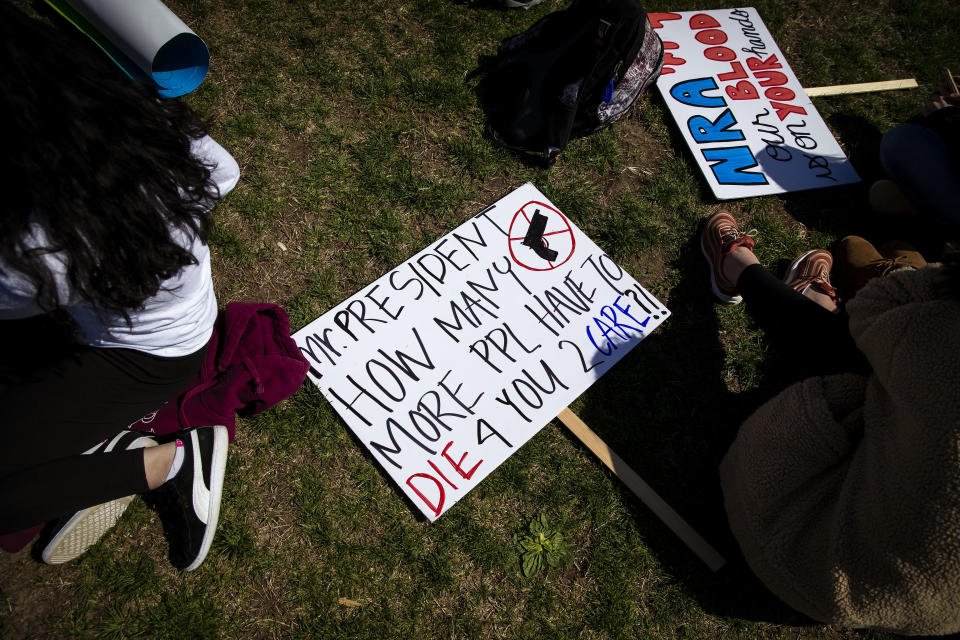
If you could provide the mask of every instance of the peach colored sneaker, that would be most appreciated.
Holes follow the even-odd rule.
[[[840,298],[830,280],[830,273],[833,263],[833,257],[830,252],[822,249],[816,249],[807,252],[796,258],[791,264],[783,281],[789,286],[802,294],[809,288],[828,296],[834,303],[839,305]]]
[[[740,245],[752,250],[755,244],[754,238],[757,234],[756,228],[744,233],[739,229],[735,220],[729,212],[721,210],[708,220],[701,235],[701,249],[710,266],[711,288],[723,305],[736,305],[742,301],[742,297],[737,294],[735,283],[730,281],[723,275],[722,268],[723,258]]]

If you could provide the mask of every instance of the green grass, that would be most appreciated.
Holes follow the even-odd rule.
[[[721,205],[710,196],[659,97],[651,93],[613,128],[572,143],[550,172],[529,165],[487,139],[472,70],[506,38],[564,3],[553,0],[526,12],[448,0],[170,0],[168,4],[208,42],[214,59],[209,77],[187,101],[212,122],[211,134],[236,156],[244,175],[238,188],[217,206],[211,243],[219,302],[262,300],[284,305],[297,329],[515,187],[530,179],[623,267],[670,305],[674,317],[573,404],[573,408],[731,562],[720,574],[712,574],[592,456],[557,424],[548,426],[433,525],[420,519],[311,384],[273,410],[241,421],[230,456],[220,527],[211,554],[199,571],[184,575],[170,567],[157,518],[138,501],[105,539],[76,562],[58,568],[37,564],[24,553],[0,559],[0,630],[8,638],[885,638],[885,634],[848,632],[811,623],[769,594],[743,564],[724,515],[715,467],[740,422],[779,388],[774,356],[744,310],[714,305],[696,239],[700,223]],[[818,107],[865,177],[871,177],[870,154],[883,130],[914,115],[945,65],[960,69],[955,47],[960,11],[948,0],[855,2],[815,0],[759,0],[754,3],[804,85],[811,86],[916,76],[921,90],[817,100]],[[847,233],[882,234],[865,210],[862,185],[726,203],[742,223],[759,229],[757,256],[778,274],[798,252],[830,244]],[[569,544],[570,562],[525,579],[515,541],[541,513]],[[720,0],[648,2],[650,11],[724,8]]]

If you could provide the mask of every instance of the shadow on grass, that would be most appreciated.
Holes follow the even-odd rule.
[[[847,235],[862,236],[878,247],[883,243],[894,240],[905,241],[917,247],[928,261],[939,260],[945,248],[943,233],[928,217],[918,216],[881,214],[873,211],[869,203],[869,189],[874,182],[887,177],[878,157],[883,133],[863,118],[834,113],[827,121],[838,133],[838,137],[843,140],[849,156],[861,179],[860,183],[834,188],[784,194],[783,199],[786,210],[797,220],[809,227],[831,234],[838,240]],[[831,250],[835,247],[821,247]]]
[[[580,413],[586,424],[593,425],[600,437],[727,561],[724,567],[715,574],[634,496],[628,500],[639,529],[665,571],[684,585],[704,610],[714,615],[781,624],[813,624],[810,620],[792,610],[767,591],[746,565],[727,524],[717,467],[744,419],[779,390],[770,385],[735,395],[724,385],[725,354],[719,340],[718,313],[699,246],[699,235],[695,235],[686,245],[673,265],[682,276],[669,295],[672,316],[646,341],[604,376],[604,385],[597,385]],[[719,313],[741,313],[732,310]]]
[[[859,183],[844,186],[783,194],[782,199],[788,213],[806,226],[831,235],[839,239],[847,235],[861,235],[877,245],[890,240],[903,240],[915,245],[930,260],[937,259],[944,248],[942,233],[926,218],[917,216],[909,217],[880,214],[872,210],[869,203],[869,189],[874,182],[888,177],[878,159],[883,132],[861,116],[834,113],[826,120],[843,143],[849,158],[861,179]]]
[[[849,235],[862,236],[877,247],[887,242],[897,240],[906,242],[916,247],[929,263],[940,259],[946,247],[944,235],[928,217],[916,215],[890,215],[874,212],[869,206],[867,192],[873,181],[865,181],[861,183],[824,190],[786,194],[783,199],[785,209],[792,217],[806,226],[834,239],[834,243],[824,246],[814,246],[818,243],[810,243],[808,249],[821,248],[836,252],[836,242]],[[785,264],[775,266],[785,269]],[[774,268],[774,273],[782,273]]]
[[[880,177],[883,171],[879,161],[879,151],[882,134],[873,123],[860,116],[839,112],[829,115],[826,120],[828,124],[835,133],[837,138],[842,141],[848,157],[856,169],[864,184],[868,185],[874,180]]]
[[[883,170],[879,162],[879,149],[882,133],[872,124],[860,117],[837,113],[828,117],[829,124],[837,133],[837,138],[842,141],[848,157],[860,178],[860,182],[833,187],[785,193],[781,197],[787,212],[795,219],[808,227],[839,238],[884,223],[883,219],[870,211],[868,200],[869,187],[876,180],[884,177]]]

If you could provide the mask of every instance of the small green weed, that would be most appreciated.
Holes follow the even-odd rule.
[[[518,540],[517,546],[521,553],[522,571],[527,578],[532,577],[549,567],[557,568],[567,563],[571,557],[567,544],[560,532],[551,530],[545,515],[541,514],[529,523],[528,527],[529,533]]]

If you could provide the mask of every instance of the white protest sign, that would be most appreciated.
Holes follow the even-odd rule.
[[[465,495],[669,316],[669,311],[566,218],[543,194],[528,182],[303,328],[293,336],[312,368],[308,374],[357,437],[414,504],[432,521]]]
[[[825,187],[860,181],[858,175],[807,95],[754,8],[650,14],[651,22],[665,44],[664,67],[657,86],[717,199],[730,199]]]

